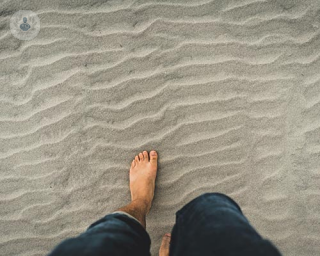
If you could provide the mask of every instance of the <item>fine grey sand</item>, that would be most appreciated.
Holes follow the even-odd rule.
[[[129,202],[128,173],[132,159],[141,151],[156,149],[159,155],[159,169],[153,207],[147,219],[147,228],[152,240],[152,255],[157,255],[162,235],[166,232],[170,232],[175,220],[175,212],[190,200],[205,192],[224,192],[237,201],[252,224],[263,236],[273,241],[284,255],[295,256],[319,255],[320,249],[320,51],[320,1],[250,0],[203,0],[198,1],[182,0],[153,1],[57,0],[48,1],[24,0],[0,0],[0,11],[0,255],[28,256],[45,255],[64,239],[81,233],[93,222]],[[32,10],[41,19],[41,29],[37,37],[28,41],[19,40],[10,33],[10,17],[19,10]]]

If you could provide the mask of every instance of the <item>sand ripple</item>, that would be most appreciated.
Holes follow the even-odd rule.
[[[193,1],[189,0],[157,1],[47,1],[43,3],[4,0],[0,4],[0,171],[0,227],[2,234],[0,241],[1,255],[44,255],[64,238],[77,235],[98,218],[129,201],[128,168],[133,157],[141,150],[157,149],[160,157],[160,167],[154,206],[148,218],[148,230],[152,239],[152,254],[156,256],[162,234],[171,230],[174,220],[174,213],[188,201],[203,193],[216,191],[228,194],[236,199],[251,222],[262,235],[272,240],[285,255],[318,255],[320,250],[319,168],[320,164],[320,56],[319,51],[320,39],[319,2],[314,0],[298,1],[265,0],[223,1]],[[9,32],[9,20],[14,11],[35,9],[41,20],[40,34],[32,41],[18,41]]]

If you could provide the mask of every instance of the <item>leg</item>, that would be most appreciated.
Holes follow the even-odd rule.
[[[132,200],[130,204],[119,209],[118,211],[123,211],[129,214],[138,219],[144,228],[146,227],[146,221],[145,221],[147,213],[150,211],[151,206],[154,195],[156,174],[157,170],[157,154],[154,150],[150,152],[150,162],[149,160],[148,151],[144,151],[132,161],[130,171],[130,182],[131,200]]]
[[[270,241],[263,239],[250,224],[242,212],[238,204],[229,197],[223,194],[217,193],[207,193],[191,201],[176,213],[176,223],[173,228],[171,237],[170,254],[172,256],[185,255],[183,256],[196,255],[218,255],[225,256],[237,255],[258,256],[262,255],[275,256],[280,256],[279,252]]]
[[[150,152],[150,162],[148,152],[144,151],[132,161],[129,175],[130,179],[131,202],[127,205],[119,209],[114,213],[108,215],[92,224],[87,231],[77,237],[68,239],[59,244],[48,256],[80,256],[125,255],[133,255],[150,256],[150,238],[145,229],[146,225],[146,216],[150,210],[154,194],[156,174],[157,172],[157,154],[154,150]]]

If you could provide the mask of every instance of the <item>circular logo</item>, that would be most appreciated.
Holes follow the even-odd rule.
[[[40,20],[36,13],[33,12],[28,10],[21,10],[13,14],[10,20],[10,30],[14,37],[21,40],[30,40],[36,37],[38,34],[40,30]]]

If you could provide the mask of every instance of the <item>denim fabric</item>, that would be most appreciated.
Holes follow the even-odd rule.
[[[173,228],[171,237],[170,252],[170,256],[191,256],[195,255],[204,256],[208,255],[213,256],[234,256],[238,255],[253,256],[282,256],[276,248],[271,242],[262,238],[250,224],[235,201],[226,195],[219,193],[206,193],[191,201],[176,213],[176,223]],[[141,256],[150,255],[150,246],[151,242],[149,236],[140,223],[124,214],[117,213],[107,215],[90,226],[87,231],[75,238],[67,239],[55,248],[49,256],[116,256],[126,256],[133,255]]]
[[[150,256],[150,247],[151,241],[148,234],[140,223],[124,214],[120,213],[107,214],[104,218],[103,218],[90,225],[86,232],[77,237],[68,239],[59,244],[48,256],[116,256],[133,255]]]
[[[191,201],[176,213],[176,223],[173,228],[171,237],[170,256],[188,256],[199,255],[204,256],[208,255],[213,256],[233,256],[237,255],[254,256],[280,256],[281,254],[271,242],[262,238],[250,224],[235,201],[226,195],[219,193],[206,193]]]

